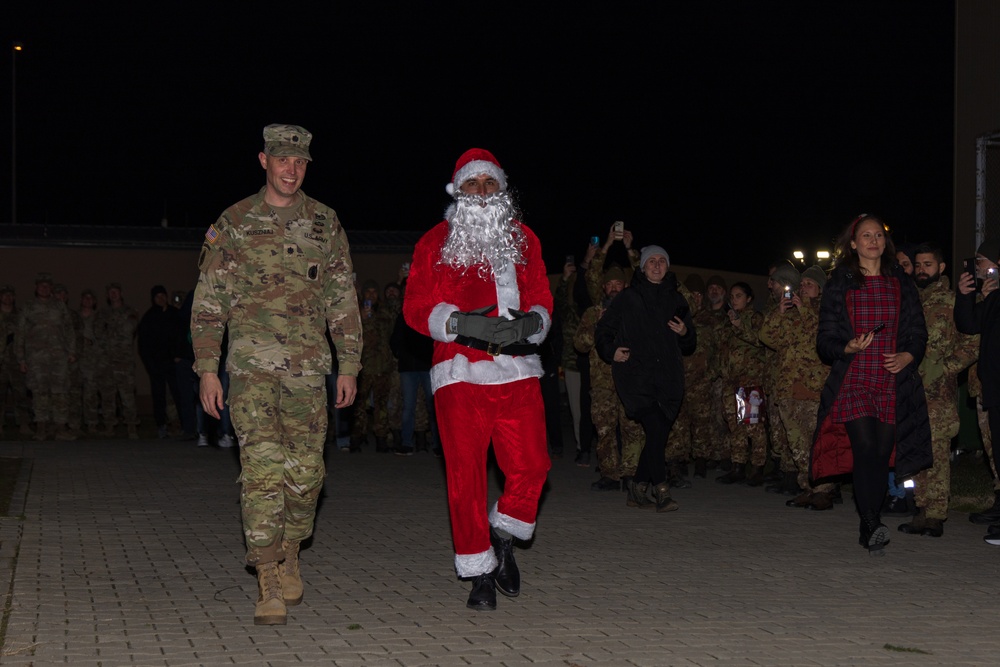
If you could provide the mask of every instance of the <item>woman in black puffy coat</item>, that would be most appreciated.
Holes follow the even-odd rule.
[[[812,480],[853,472],[854,498],[860,517],[859,543],[873,555],[882,555],[889,541],[888,528],[881,523],[880,510],[886,493],[889,468],[894,462],[897,479],[904,479],[931,465],[931,437],[923,386],[917,369],[925,352],[927,333],[921,304],[915,285],[897,264],[893,246],[883,221],[863,214],[852,222],[838,240],[836,266],[825,286],[821,302],[817,349],[820,358],[832,368],[822,392],[810,467]]]

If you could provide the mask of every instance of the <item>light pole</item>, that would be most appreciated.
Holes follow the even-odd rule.
[[[11,185],[11,225],[17,225],[17,200],[16,177],[16,68],[17,54],[23,50],[23,43],[15,41],[12,45],[11,61],[12,65],[11,87],[12,85],[11,98],[12,111],[11,114]]]

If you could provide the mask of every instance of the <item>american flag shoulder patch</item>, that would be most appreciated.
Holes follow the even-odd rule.
[[[214,225],[210,225],[209,230],[206,232],[205,237],[208,243],[213,244],[220,236],[220,234]]]

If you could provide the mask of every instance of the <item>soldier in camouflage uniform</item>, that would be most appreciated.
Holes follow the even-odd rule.
[[[941,274],[946,267],[940,249],[924,244],[915,249],[914,279],[919,289],[928,333],[925,355],[918,369],[924,385],[930,425],[933,465],[914,477],[914,495],[919,512],[912,520],[899,526],[899,532],[939,537],[943,534],[943,523],[946,519],[950,496],[950,443],[959,431],[957,375],[978,357],[979,337],[960,334],[955,325],[953,311],[955,298],[947,277]]]
[[[665,454],[669,467],[668,472],[671,488],[688,488],[692,485],[687,477],[687,462],[693,459],[695,463],[695,475],[705,479],[707,472],[707,462],[712,453],[713,442],[711,427],[712,413],[717,411],[712,400],[712,386],[717,368],[715,361],[717,346],[714,315],[704,308],[705,282],[696,274],[691,274],[682,285],[678,285],[678,291],[688,300],[698,337],[697,348],[693,354],[683,357],[685,380],[685,394],[678,416],[670,433]]]
[[[776,491],[787,491],[786,485],[797,470],[792,461],[791,451],[785,429],[775,425],[772,419],[771,410],[767,410],[765,420],[770,456],[774,464],[772,470],[764,476],[764,481],[776,483],[768,486],[765,490]],[[797,291],[800,280],[800,272],[788,259],[782,259],[770,264],[768,271],[768,298],[762,313],[766,316],[778,307],[787,288]],[[764,390],[770,408],[770,399],[783,383],[783,378],[778,375],[778,353],[764,345]]]
[[[45,440],[49,434],[61,440],[72,440],[76,437],[67,427],[67,388],[69,384],[69,364],[75,361],[76,339],[69,310],[64,304],[53,296],[53,283],[50,274],[40,274],[36,279],[35,299],[19,311],[18,330],[15,340],[18,362],[22,372],[26,374],[27,387],[31,390],[36,424],[35,440]]]
[[[228,208],[208,231],[199,262],[200,275],[193,302],[192,335],[196,372],[200,377],[200,400],[206,412],[217,419],[225,403],[218,374],[223,332],[229,326],[227,365],[231,378],[228,402],[240,446],[243,527],[247,546],[246,562],[257,569],[259,592],[254,618],[255,625],[286,624],[286,606],[301,603],[303,594],[298,555],[301,541],[312,534],[317,502],[325,476],[323,453],[327,424],[325,377],[333,363],[326,335],[327,330],[338,354],[335,408],[351,406],[356,394],[361,352],[361,326],[347,238],[334,210],[299,191],[309,162],[311,134],[296,125],[268,125],[264,130],[264,150],[258,158],[266,173],[266,185],[258,193]]]
[[[0,336],[3,340],[5,349],[0,359],[0,433],[5,420],[6,410],[9,402],[13,410],[16,424],[21,435],[32,435],[30,401],[25,376],[20,370],[16,352],[17,324],[18,314],[16,306],[16,295],[13,287],[6,285],[0,287]]]
[[[821,390],[830,370],[819,358],[816,348],[821,290],[827,276],[820,266],[812,266],[804,272],[800,281],[793,282],[798,288],[791,299],[782,298],[776,307],[766,314],[759,333],[760,341],[775,352],[776,369],[773,376],[780,381],[774,383],[769,401],[771,422],[781,441],[787,442],[788,446],[781,461],[781,469],[789,474],[781,485],[797,496],[786,502],[786,506],[822,510],[832,510],[836,485],[831,482],[812,486],[809,477],[809,458]]]
[[[390,386],[386,409],[387,415],[387,424],[393,439],[393,451],[398,450],[402,445],[402,395],[400,377],[396,360],[388,343],[391,338],[395,323],[402,309],[401,286],[396,283],[387,283],[383,290],[383,301],[378,315],[381,320],[381,326],[384,338],[390,350]],[[424,422],[426,430],[426,418]]]
[[[714,353],[710,359],[709,375],[714,378],[710,385],[712,407],[708,419],[708,424],[710,441],[707,468],[712,469],[730,464],[729,428],[723,412],[716,407],[722,404],[726,384],[721,371],[721,358],[719,351],[721,341],[731,327],[726,309],[728,294],[728,287],[724,279],[717,275],[712,275],[706,282],[706,302],[704,312],[696,313],[698,318],[695,323],[700,337],[703,329],[711,329],[705,334],[712,342]]]
[[[366,441],[370,429],[374,431],[376,442],[376,452],[387,453],[393,451],[388,442],[390,427],[390,402],[393,392],[393,374],[398,376],[395,359],[392,354],[389,342],[396,315],[379,303],[379,287],[372,279],[364,283],[362,290],[362,305],[361,314],[363,338],[363,348],[361,363],[364,369],[358,377],[358,394],[361,400],[355,408],[351,433],[350,452],[359,452]],[[367,410],[369,398],[372,404],[371,425]],[[400,312],[397,302],[395,313]]]
[[[81,293],[80,310],[76,313],[80,322],[81,334],[78,338],[79,343],[77,363],[81,378],[81,396],[83,420],[87,427],[88,434],[93,435],[97,434],[100,414],[100,378],[106,371],[107,361],[101,349],[95,327],[97,311],[97,298],[94,290],[86,289]]]
[[[100,391],[105,428],[103,435],[111,436],[115,435],[117,400],[120,399],[122,420],[127,426],[128,437],[133,440],[138,438],[137,427],[139,423],[136,404],[135,367],[135,339],[139,318],[136,310],[125,304],[120,283],[112,281],[106,288],[108,307],[98,311],[95,321],[95,327],[101,351],[105,359],[105,372],[100,377],[101,387]]]
[[[80,366],[80,357],[84,343],[83,339],[82,320],[79,313],[69,308],[69,295],[67,287],[62,284],[56,284],[53,289],[54,296],[65,305],[69,310],[75,334],[77,355],[75,360],[69,364],[69,382],[66,393],[67,397],[67,415],[69,430],[78,436],[81,432],[83,407],[82,398],[82,387],[83,383]]]
[[[763,315],[755,311],[752,305],[754,296],[752,288],[745,282],[736,282],[730,288],[729,324],[724,331],[719,343],[720,368],[725,381],[721,409],[726,418],[729,429],[729,439],[732,471],[716,479],[718,483],[729,484],[745,481],[748,485],[758,486],[763,483],[763,468],[766,462],[766,429],[763,420],[753,423],[745,423],[737,417],[737,393],[741,388],[748,393],[752,387],[761,387],[765,373],[764,364],[764,349],[758,338],[758,332],[763,321]],[[748,459],[752,468],[748,477],[746,468]]]
[[[575,349],[589,354],[591,386],[591,414],[598,436],[596,451],[601,478],[591,486],[595,490],[611,490],[621,488],[621,479],[634,477],[645,439],[641,424],[628,418],[615,388],[610,365],[600,358],[595,348],[595,334],[596,326],[607,306],[625,287],[625,272],[619,267],[613,266],[604,272],[603,291],[605,295],[603,304],[589,307],[582,316],[573,341]],[[621,438],[621,452],[619,455],[618,436],[619,430]]]

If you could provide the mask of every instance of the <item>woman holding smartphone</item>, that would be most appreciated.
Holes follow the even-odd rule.
[[[897,263],[895,250],[882,220],[862,214],[847,227],[837,241],[835,265],[822,296],[816,348],[822,360],[832,366],[822,393],[810,467],[813,481],[853,472],[854,498],[860,518],[859,543],[873,555],[882,555],[889,540],[888,528],[880,522],[881,507],[885,497],[889,470],[894,458],[896,478],[904,481],[932,463],[930,430],[923,387],[917,370],[925,351],[927,332],[917,287]]]

